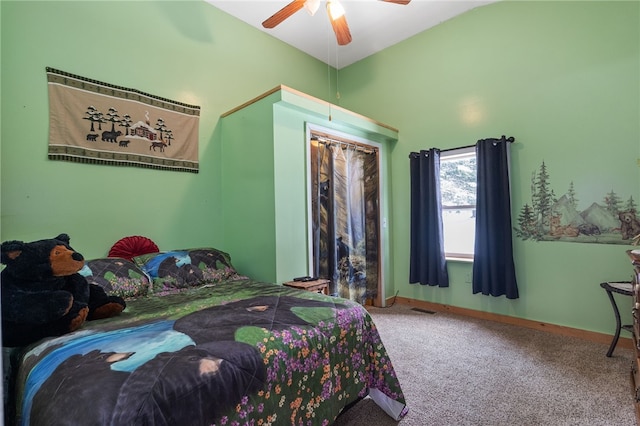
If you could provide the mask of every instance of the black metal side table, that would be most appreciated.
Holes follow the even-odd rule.
[[[621,328],[632,333],[633,333],[633,325],[622,325],[619,310],[613,295],[613,293],[616,293],[628,296],[633,296],[633,284],[630,282],[604,282],[599,284],[604,290],[605,288],[613,309],[616,321],[616,330],[613,339],[606,355],[607,357],[611,357],[619,339]]]

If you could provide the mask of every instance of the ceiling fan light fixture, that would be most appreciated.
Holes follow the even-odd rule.
[[[306,0],[304,6],[304,7],[311,16],[315,16],[314,15],[317,11],[320,5],[320,0]]]
[[[336,20],[345,15],[345,11],[341,3],[337,0],[328,0],[327,3],[327,9],[332,20]]]

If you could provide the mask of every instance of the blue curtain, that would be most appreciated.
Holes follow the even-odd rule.
[[[418,283],[431,286],[448,287],[449,281],[444,248],[443,228],[441,212],[440,177],[440,153],[438,149],[433,148],[427,151],[423,150],[418,153],[410,153],[411,200],[411,231],[410,254],[410,283]]]
[[[510,155],[509,157],[510,144],[514,139],[502,137],[501,139],[491,139],[479,140],[476,146],[477,166],[476,231],[472,283],[473,293],[481,293],[485,295],[498,296],[506,295],[508,299],[515,299],[519,297],[513,258],[509,168]]]

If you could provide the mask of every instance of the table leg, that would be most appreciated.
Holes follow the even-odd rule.
[[[613,339],[606,355],[607,357],[611,357],[616,346],[620,335],[621,325],[621,320],[619,311],[616,303],[612,293],[610,290],[606,289],[607,294],[611,303],[613,309],[616,321],[616,330]]]

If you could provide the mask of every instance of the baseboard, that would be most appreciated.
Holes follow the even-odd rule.
[[[386,299],[386,307],[393,303],[401,304],[437,312],[446,312],[464,316],[493,321],[534,329],[549,332],[555,334],[574,337],[603,344],[610,345],[612,340],[612,335],[584,330],[553,324],[519,318],[505,315],[486,312],[436,303],[397,296]],[[621,336],[615,348],[623,348],[632,349],[634,345],[632,338]]]

